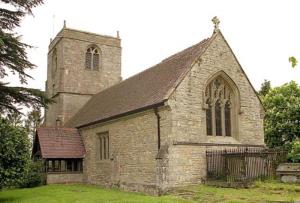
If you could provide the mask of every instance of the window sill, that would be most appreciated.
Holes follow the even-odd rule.
[[[90,71],[98,71],[99,73],[99,69],[91,69],[85,68],[85,70]]]
[[[114,159],[107,159],[103,160],[97,160],[96,163],[103,163],[110,162]]]
[[[77,171],[79,172],[46,172],[46,174],[83,174],[83,172],[81,171]]]
[[[265,147],[265,145],[257,145],[249,144],[233,143],[218,143],[202,142],[181,142],[175,141],[174,140],[173,145],[184,145],[201,146],[222,146],[239,147]]]

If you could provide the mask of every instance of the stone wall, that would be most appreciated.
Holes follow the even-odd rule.
[[[144,192],[152,194],[157,194],[159,190],[158,188],[158,184],[161,180],[157,175],[158,138],[157,135],[157,118],[153,110],[154,109],[142,112],[105,123],[80,129],[81,134],[83,139],[86,151],[84,166],[85,181],[89,183],[112,187],[112,186],[119,187],[125,190]],[[99,160],[98,157],[98,145],[97,147],[99,137],[96,135],[102,132],[109,132],[109,149],[110,159],[106,160]],[[161,117],[161,140],[162,146],[167,146],[167,140],[170,133],[170,119],[168,119],[169,111],[166,107],[165,109],[160,109],[159,113]]]
[[[83,174],[81,173],[48,173],[46,176],[46,183],[49,184],[59,184],[76,183],[82,183],[83,181]]]
[[[153,109],[127,116],[107,122],[79,129],[86,149],[84,165],[84,182],[106,186],[114,186],[133,191],[139,191],[154,194],[158,194],[174,187],[197,183],[201,183],[206,178],[206,149],[211,148],[200,144],[222,144],[223,148],[227,145],[235,146],[242,145],[264,145],[262,110],[260,102],[246,76],[226,42],[221,34],[217,34],[205,52],[193,66],[190,71],[173,93],[165,106],[159,109],[161,140],[161,147],[158,151],[157,124],[157,117]],[[230,78],[238,90],[238,97],[240,105],[237,109],[236,119],[237,127],[232,137],[206,135],[206,117],[203,107],[203,100],[204,91],[209,80],[218,73],[224,74]],[[99,146],[98,133],[109,132],[109,150],[110,158],[106,160],[99,160],[98,156]],[[66,106],[64,112],[69,112],[68,107],[72,113],[72,103],[65,102]],[[62,85],[69,91],[76,91],[70,84],[74,82]],[[71,96],[67,101],[80,100]],[[81,82],[76,89],[81,93]],[[65,75],[75,74],[72,71]],[[184,144],[175,144],[180,142]]]
[[[205,52],[193,66],[191,70],[174,92],[168,102],[171,108],[172,138],[173,142],[194,143],[237,144],[241,144],[264,145],[262,106],[255,92],[228,45],[221,34],[217,34]],[[239,96],[241,108],[237,112],[237,131],[232,137],[220,136],[206,136],[206,111],[203,109],[204,93],[208,81],[218,72],[225,74],[230,77],[237,87],[239,91]],[[171,145],[169,148],[169,164],[168,183],[169,187],[186,184],[199,183],[206,177],[206,160],[205,153],[206,147],[194,145]]]
[[[46,87],[47,95],[51,97],[61,97],[56,105],[50,106],[49,110],[46,110],[46,126],[55,126],[55,121],[58,116],[64,125],[86,102],[93,95],[121,81],[121,48],[120,44],[121,40],[117,38],[90,33],[64,28],[49,45],[47,78]],[[91,70],[85,69],[85,55],[87,48],[92,45],[97,46],[100,52],[100,65],[99,70]],[[57,68],[55,71],[55,62],[53,56],[55,49],[57,54]]]

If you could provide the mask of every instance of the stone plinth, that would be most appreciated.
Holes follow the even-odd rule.
[[[279,177],[282,182],[293,183],[300,183],[300,163],[284,163],[279,165],[276,171],[277,176]]]

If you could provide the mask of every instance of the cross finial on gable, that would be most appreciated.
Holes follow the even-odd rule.
[[[214,24],[214,33],[218,31],[219,31],[219,27],[220,21],[216,15],[212,20],[212,21]]]

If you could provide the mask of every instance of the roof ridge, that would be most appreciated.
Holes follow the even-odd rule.
[[[187,73],[191,70],[191,68],[193,65],[193,63],[191,63],[191,67],[180,75],[177,80],[174,86],[169,90],[171,91],[166,92],[165,96],[164,97],[165,100],[168,100],[169,98],[185,77]],[[187,49],[195,48],[196,46],[205,45],[204,51],[202,48],[202,54],[201,52],[198,54],[202,55],[206,50],[210,43],[215,37],[214,33],[211,37],[207,38],[192,46],[184,50],[185,51],[189,50]],[[178,57],[176,56],[171,59]],[[192,60],[195,61],[195,60],[196,59]]]
[[[162,60],[156,64],[151,66],[151,67],[145,69],[140,72],[137,73],[123,80],[118,83],[115,84],[96,93],[95,95],[99,94],[105,91],[109,90],[114,87],[116,87],[127,81],[132,78],[137,77],[139,75],[143,74],[143,73],[148,71],[154,68],[163,63],[180,56],[182,54],[186,52],[186,51],[196,47],[197,46],[204,43],[205,42],[206,42],[211,38],[207,38],[195,44],[172,55]]]
[[[162,60],[161,62],[165,62],[180,56],[182,54],[189,50],[194,48],[207,42],[210,38],[205,38],[207,39],[204,39],[201,41],[187,48],[183,49],[183,50],[176,53]]]
[[[170,91],[174,89],[182,79],[183,75],[189,70],[190,66],[206,46],[207,42],[209,42],[211,38],[207,38],[199,42],[168,57],[156,64],[124,80],[93,95],[88,101],[65,125],[67,126],[82,127],[111,118],[139,109],[149,108],[154,105],[163,102]]]

